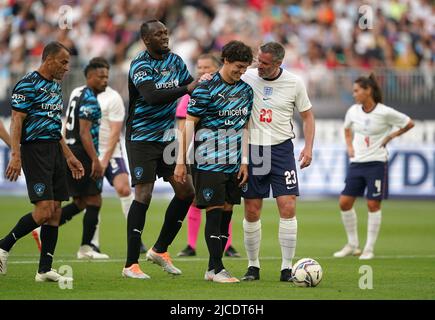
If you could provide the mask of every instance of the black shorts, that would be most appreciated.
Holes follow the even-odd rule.
[[[195,197],[196,207],[201,209],[213,206],[222,206],[226,203],[234,205],[241,203],[241,190],[239,186],[239,181],[237,178],[237,173],[228,174],[219,172],[207,171],[199,170],[195,168],[192,172],[193,176],[193,182],[195,189]]]
[[[131,177],[131,183],[133,187],[137,184],[143,184],[153,182],[156,180],[156,176],[161,177],[167,182],[169,177],[173,176],[175,168],[175,156],[171,153],[169,154],[165,153],[165,148],[172,143],[166,142],[160,142],[148,141],[138,142],[126,141],[126,150],[127,152]]]
[[[24,144],[21,145],[21,154],[22,166],[26,180],[29,197],[32,203],[45,200],[68,201],[67,175],[66,162],[59,141],[39,142]]]
[[[96,180],[90,177],[92,169],[92,162],[90,158],[84,149],[80,147],[71,147],[71,150],[75,156],[82,164],[84,168],[85,172],[84,176],[78,180],[73,178],[71,172],[68,167],[68,182],[69,196],[74,197],[89,196],[101,194],[103,182],[103,177]]]

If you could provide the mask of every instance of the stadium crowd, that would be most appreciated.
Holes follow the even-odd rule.
[[[109,60],[114,68],[127,72],[130,62],[143,47],[137,31],[142,22],[151,18],[156,18],[164,22],[171,31],[171,49],[183,58],[192,73],[197,56],[205,52],[219,51],[227,41],[238,39],[255,48],[265,41],[279,41],[285,45],[286,53],[285,66],[302,75],[308,84],[322,82],[330,70],[345,66],[369,69],[374,67],[417,68],[428,70],[435,62],[435,7],[430,0],[393,0],[381,1],[332,0],[282,1],[252,0],[247,1],[235,0],[139,0],[103,1],[61,0],[47,1],[1,0],[0,8],[0,100],[5,99],[14,75],[20,76],[38,64],[42,49],[49,41],[57,40],[69,47],[77,58],[75,66],[83,67],[91,57],[102,56]],[[373,13],[373,21],[366,21],[361,15],[369,16]]]

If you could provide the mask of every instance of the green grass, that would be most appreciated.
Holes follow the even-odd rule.
[[[324,278],[317,288],[299,288],[289,283],[279,283],[280,249],[277,236],[278,214],[274,201],[265,202],[262,218],[263,234],[261,249],[261,281],[231,285],[214,284],[203,280],[208,255],[203,237],[203,225],[200,231],[196,258],[174,258],[174,263],[183,271],[183,275],[175,277],[165,273],[157,266],[141,260],[142,269],[153,278],[148,281],[124,279],[120,275],[126,253],[126,223],[118,200],[113,198],[104,199],[100,229],[102,250],[110,255],[111,260],[106,262],[78,261],[75,257],[81,238],[82,215],[78,216],[60,229],[54,264],[55,269],[67,264],[73,268],[74,283],[72,290],[61,290],[56,283],[34,283],[34,277],[39,256],[34,241],[30,235],[20,240],[13,249],[9,259],[8,274],[0,277],[0,299],[92,299],[232,299],[435,299],[435,217],[433,201],[386,201],[383,206],[383,220],[374,260],[362,262],[356,258],[334,259],[330,256],[345,243],[345,235],[335,200],[319,201],[298,200],[298,237],[296,258],[311,257],[318,260],[324,271]],[[16,223],[21,216],[32,209],[30,203],[25,198],[0,197],[0,237],[4,236]],[[248,265],[244,251],[242,226],[243,206],[235,208],[233,244],[243,254],[243,258],[225,258],[224,263],[235,276],[242,277]],[[157,238],[168,201],[154,199],[148,213],[143,238],[146,245],[151,246]],[[373,271],[373,290],[359,289],[360,265],[370,265]],[[364,244],[366,233],[367,212],[363,201],[359,200],[356,209],[358,213],[360,242]],[[172,257],[185,246],[187,240],[185,224],[170,249]]]

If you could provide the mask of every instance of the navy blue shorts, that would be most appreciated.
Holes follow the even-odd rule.
[[[124,159],[121,157],[117,158],[111,158],[107,167],[104,174],[107,180],[110,184],[112,187],[114,179],[117,175],[125,173],[128,174],[128,173]]]
[[[242,188],[242,197],[249,199],[269,198],[270,194],[270,188],[272,188],[274,198],[285,195],[299,195],[297,172],[294,156],[294,147],[291,138],[283,143],[271,146],[267,146],[249,145],[249,175],[248,182]]]
[[[364,196],[365,189],[367,188],[366,198],[372,200],[380,200],[388,198],[388,162],[372,161],[374,162],[356,163],[350,163],[345,181],[345,187],[341,194],[344,195],[356,197],[360,196]]]

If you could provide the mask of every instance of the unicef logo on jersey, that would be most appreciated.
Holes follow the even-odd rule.
[[[33,188],[37,196],[40,197],[44,194],[46,186],[44,186],[46,185],[42,183],[39,183],[35,184]]]
[[[141,167],[138,167],[134,168],[134,174],[136,178],[136,179],[140,179],[142,177],[143,173],[143,168]]]
[[[212,199],[214,193],[213,189],[209,188],[205,188],[203,191],[203,195],[205,200],[208,202]]]

